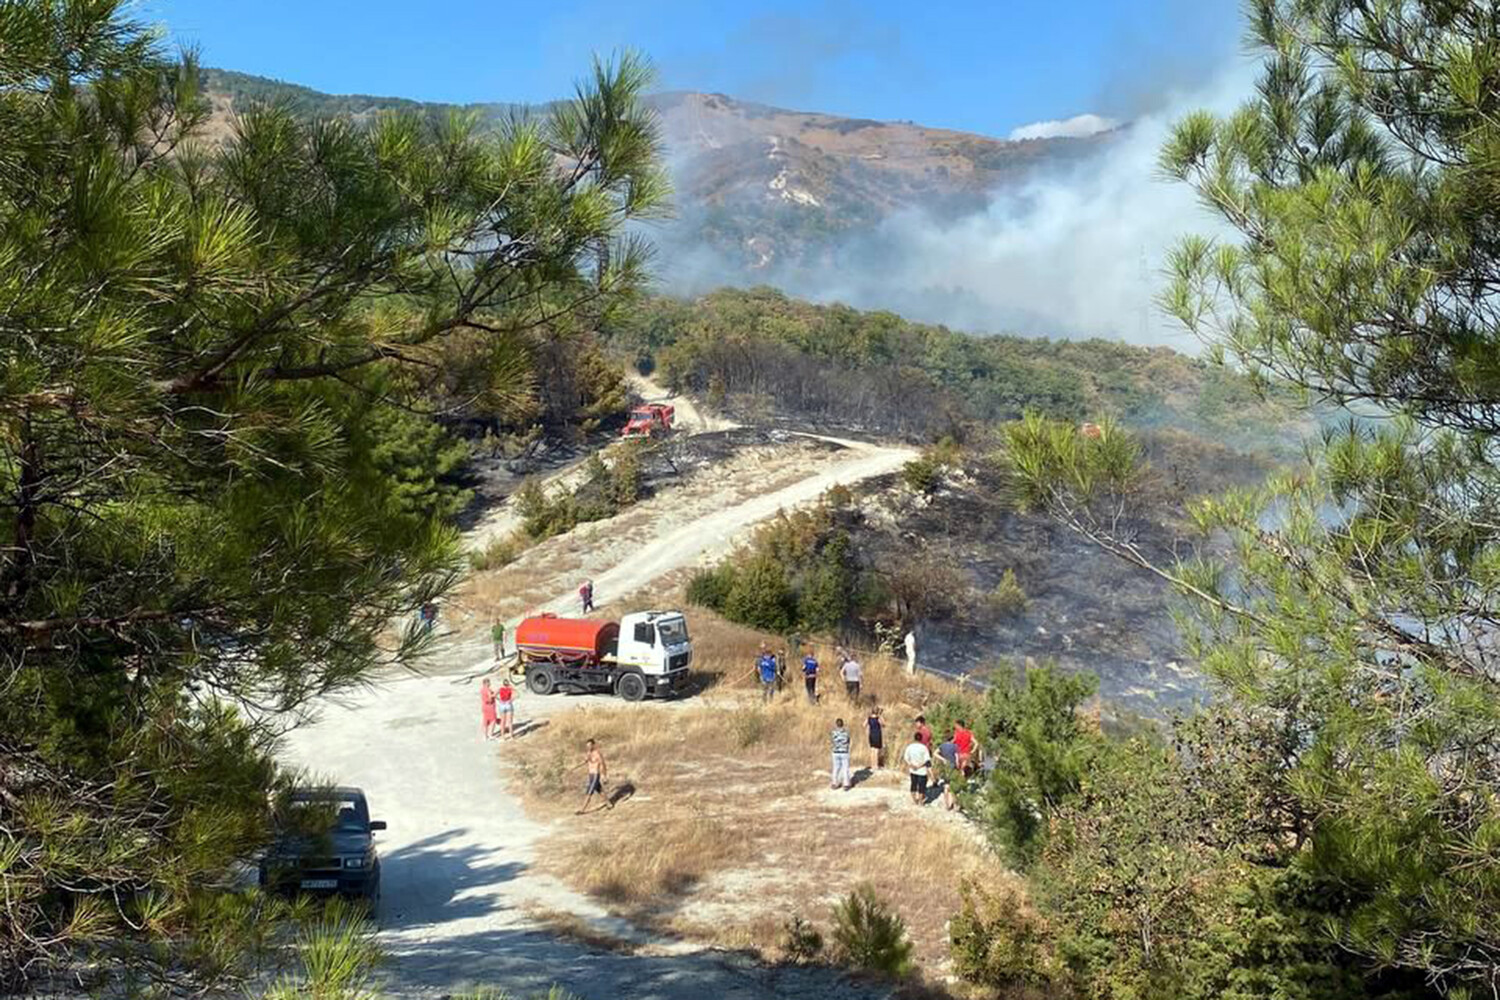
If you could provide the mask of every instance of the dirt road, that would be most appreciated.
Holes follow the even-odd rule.
[[[675,425],[679,433],[690,435],[735,429],[739,425],[730,420],[712,415],[701,409],[687,396],[675,395],[649,378],[631,371],[626,373],[626,380],[643,402],[667,403],[675,408]],[[494,541],[506,538],[520,527],[521,520],[511,501],[507,499],[486,514],[476,527],[467,533],[465,543],[469,549],[479,551]],[[539,484],[548,492],[580,484],[587,474],[585,456],[536,479]]]
[[[528,819],[505,789],[501,773],[505,747],[481,739],[477,687],[462,676],[484,667],[483,647],[472,645],[452,648],[425,676],[396,679],[324,709],[317,724],[297,730],[288,741],[288,758],[324,778],[366,788],[376,817],[390,823],[381,840],[384,897],[380,911],[383,943],[390,956],[387,988],[392,995],[434,996],[485,984],[521,995],[558,983],[589,1000],[772,1000],[776,998],[869,998],[883,994],[820,970],[766,970],[737,958],[652,939],[535,868],[547,845],[548,830]],[[835,483],[851,483],[894,470],[914,456],[908,449],[838,441],[843,446],[796,483],[719,509],[652,541],[595,578],[600,592],[622,594],[728,548],[759,520],[814,499]],[[640,943],[635,955],[594,949],[556,934],[536,911],[569,913],[603,936]],[[578,704],[578,698],[535,698],[522,693],[517,722],[545,725],[545,715]],[[572,611],[572,590],[565,590],[548,606]],[[644,702],[641,711],[660,711],[664,707]]]

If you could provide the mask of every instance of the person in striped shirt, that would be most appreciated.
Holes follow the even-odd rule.
[[[832,763],[831,788],[841,788],[848,790],[851,786],[850,768],[851,734],[845,726],[845,720],[839,717],[831,734]]]

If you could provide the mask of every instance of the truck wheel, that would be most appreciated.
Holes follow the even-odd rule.
[[[527,686],[532,693],[539,695],[549,695],[555,690],[555,680],[551,670],[544,667],[533,667],[527,671],[526,678]]]
[[[617,693],[623,699],[630,702],[638,702],[645,698],[647,691],[647,685],[642,675],[634,672],[622,674],[617,683]]]

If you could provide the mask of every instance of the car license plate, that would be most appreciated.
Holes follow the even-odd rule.
[[[338,883],[336,879],[303,879],[300,884],[301,889],[333,889],[337,888]]]

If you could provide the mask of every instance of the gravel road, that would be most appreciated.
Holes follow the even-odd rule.
[[[392,996],[438,996],[477,986],[502,988],[522,997],[557,983],[590,1000],[759,1000],[815,998],[862,1000],[887,994],[851,983],[826,970],[765,969],[743,958],[650,938],[536,868],[549,834],[545,826],[529,820],[502,782],[504,746],[481,739],[476,683],[463,678],[484,668],[489,651],[475,643],[449,648],[424,675],[388,679],[357,695],[325,704],[314,723],[295,730],[288,739],[287,758],[320,778],[364,787],[375,817],[390,824],[381,839],[383,898],[379,913],[382,942],[388,954],[387,989]],[[631,554],[594,580],[601,593],[626,594],[666,573],[728,550],[756,521],[814,499],[836,483],[848,484],[892,471],[915,456],[910,450],[835,439],[845,450],[832,453],[801,482],[709,514]],[[558,935],[535,915],[538,908],[572,914],[606,936],[641,943],[634,955],[595,949]],[[522,694],[518,724],[579,704],[577,697],[536,698]],[[567,590],[547,606],[570,612],[577,599]],[[647,702],[641,711],[660,711],[666,707]]]

